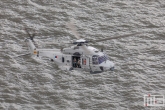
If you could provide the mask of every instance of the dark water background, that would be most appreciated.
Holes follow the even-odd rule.
[[[144,107],[143,102],[143,95],[148,94],[152,94],[165,95],[165,42],[165,0],[138,0],[134,1],[130,0],[71,0],[68,1],[64,0],[0,0],[0,110],[38,110],[42,109],[47,110],[77,110],[81,109],[96,110],[147,110],[151,109],[155,110],[164,110],[165,107]],[[143,32],[142,34],[126,38],[107,41],[95,44],[98,48],[102,46],[107,48],[106,52],[114,63],[116,68],[114,72],[106,72],[94,75],[87,72],[74,71],[70,72],[60,70],[54,63],[47,60],[27,56],[16,58],[11,57],[24,53],[23,45],[23,41],[27,36],[24,31],[24,27],[29,27],[38,33],[36,37],[40,42],[62,40],[66,41],[74,39],[72,34],[66,26],[66,23],[70,21],[70,19],[74,19],[76,25],[81,36],[87,39],[97,39],[111,37],[118,35],[122,35],[137,32]],[[69,46],[60,44],[56,45],[44,45],[45,48],[56,48],[62,46]]]

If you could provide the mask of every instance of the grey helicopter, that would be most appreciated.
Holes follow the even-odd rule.
[[[131,34],[124,35],[113,37],[96,40],[86,40],[81,38],[77,32],[77,31],[73,23],[68,23],[68,26],[71,31],[74,35],[77,40],[73,42],[70,43],[68,43],[73,45],[69,47],[61,49],[49,49],[37,48],[34,37],[35,37],[35,33],[31,34],[28,30],[27,27],[25,30],[29,37],[25,39],[25,42],[28,48],[29,53],[25,54],[27,55],[28,54],[39,57],[46,57],[50,59],[53,62],[62,70],[70,70],[84,71],[88,71],[92,73],[99,73],[107,71],[114,71],[114,63],[110,60],[108,55],[102,50],[98,50],[97,48],[90,46],[86,45],[89,43],[92,43],[105,41],[115,39],[127,37],[139,34],[138,32]]]

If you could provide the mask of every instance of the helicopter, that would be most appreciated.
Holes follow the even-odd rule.
[[[101,50],[98,50],[97,48],[90,46],[86,45],[89,43],[93,43],[98,42],[115,39],[127,37],[139,34],[138,32],[136,33],[119,36],[107,38],[96,40],[87,40],[83,39],[79,36],[75,27],[72,22],[67,25],[74,35],[74,36],[77,40],[73,42],[72,42],[68,44],[72,44],[72,46],[66,48],[60,49],[49,49],[37,48],[34,37],[35,37],[35,33],[31,34],[29,33],[28,29],[25,29],[25,30],[29,37],[25,39],[25,42],[28,48],[29,52],[28,54],[33,55],[39,57],[46,57],[48,58],[57,65],[62,70],[72,70],[83,71],[87,71],[91,73],[101,73],[107,71],[114,71],[114,63],[110,60],[108,55]]]

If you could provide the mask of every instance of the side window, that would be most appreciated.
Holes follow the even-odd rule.
[[[82,64],[85,65],[86,65],[86,58],[83,58],[82,60]]]
[[[93,55],[92,58],[92,63],[95,65],[99,64],[98,63],[98,55]]]
[[[62,62],[64,62],[64,57],[62,57]]]

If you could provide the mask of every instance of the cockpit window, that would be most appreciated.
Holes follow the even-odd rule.
[[[93,55],[92,57],[92,61],[94,65],[97,65],[98,63],[98,55]]]
[[[100,56],[96,55],[93,55],[92,60],[93,64],[98,65],[96,64],[101,64],[103,62],[110,59],[108,57],[107,55]]]

